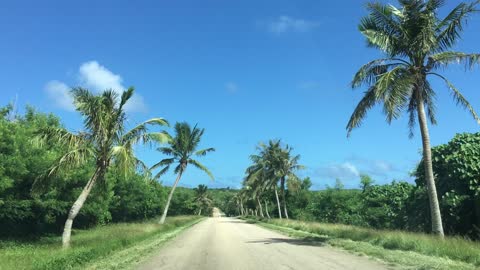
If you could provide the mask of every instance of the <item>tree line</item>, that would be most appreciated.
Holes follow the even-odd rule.
[[[358,188],[346,189],[341,180],[337,179],[334,185],[321,190],[311,190],[312,182],[310,178],[299,178],[293,171],[286,179],[285,196],[278,196],[276,190],[281,190],[281,181],[274,167],[263,167],[261,173],[247,169],[242,189],[233,195],[226,198],[222,206],[227,215],[257,216],[259,218],[287,218],[328,223],[338,223],[379,229],[402,230],[431,233],[430,206],[422,160],[412,174],[415,180],[413,184],[403,181],[396,180],[386,184],[379,184],[367,174],[361,174]],[[445,233],[451,235],[460,235],[473,239],[480,239],[480,162],[480,133],[463,133],[455,136],[450,142],[432,148],[432,166],[434,171],[438,173],[436,184]],[[264,148],[282,148],[278,141],[271,141],[267,144],[260,144],[257,155],[252,155],[253,166],[258,163],[265,164],[274,164],[269,161],[258,161],[260,154],[269,153]],[[283,151],[293,148],[283,146]],[[299,155],[292,155],[299,161]],[[267,155],[260,159],[272,158]]]
[[[135,210],[136,203],[142,205],[144,218],[156,215],[162,206],[163,213],[159,223],[164,222],[177,184],[186,168],[190,164],[204,171],[213,178],[209,170],[192,156],[204,156],[215,149],[209,148],[201,150],[197,149],[204,131],[185,122],[175,124],[173,137],[166,130],[152,131],[151,126],[169,127],[169,123],[164,118],[152,118],[127,131],[125,106],[134,93],[134,88],[129,88],[120,95],[111,89],[96,95],[84,88],[73,88],[71,92],[76,110],[82,116],[84,129],[79,132],[71,132],[60,124],[59,119],[52,115],[37,114],[32,108],[28,108],[25,117],[12,116],[12,105],[1,109],[2,139],[0,181],[0,197],[2,226],[9,227],[7,233],[17,230],[16,226],[23,217],[33,223],[38,222],[38,218],[55,219],[55,223],[61,222],[58,218],[71,202],[72,198],[76,197],[68,211],[63,228],[62,241],[64,247],[69,248],[73,223],[92,192],[97,193],[94,197],[99,202],[89,204],[96,218],[86,224],[96,224],[104,222],[117,212],[122,220],[130,219],[128,210]],[[170,157],[161,161],[150,168],[134,155],[134,148],[136,144],[168,145],[157,148],[160,152]],[[178,176],[164,204],[162,199],[165,191],[155,180],[176,163],[174,171]],[[121,187],[136,189],[141,194],[133,194]],[[151,170],[162,168],[156,177],[152,177]],[[45,216],[39,210],[50,211]],[[49,220],[45,224],[52,224],[54,220]],[[121,208],[127,213],[120,213]]]

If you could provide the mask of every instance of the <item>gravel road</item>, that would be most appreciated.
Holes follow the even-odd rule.
[[[190,228],[158,250],[158,252],[138,266],[137,269],[214,270],[229,270],[282,269],[313,269],[318,270],[322,269],[343,270],[355,269],[360,270],[368,270],[391,269],[386,265],[366,258],[358,256],[324,245],[287,237],[283,235],[237,219],[221,217],[214,217],[206,220]]]

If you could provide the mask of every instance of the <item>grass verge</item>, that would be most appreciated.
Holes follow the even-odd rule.
[[[0,241],[0,269],[83,269],[87,268],[96,269],[118,269],[129,265],[156,248],[160,244],[173,237],[187,227],[192,225],[201,220],[198,216],[169,217],[164,225],[160,225],[152,222],[138,223],[129,223],[113,224],[92,229],[76,231],[72,237],[72,247],[67,250],[61,249],[61,237],[46,237],[34,242]],[[137,250],[132,248],[138,245],[142,246]],[[122,258],[115,254],[122,253]],[[116,262],[110,259],[116,257]],[[109,262],[105,265],[102,261]],[[136,250],[139,254],[133,254]]]
[[[295,237],[324,242],[336,247],[340,247],[358,254],[362,254],[377,258],[392,264],[401,266],[411,269],[480,269],[480,243],[471,241],[456,237],[447,237],[443,240],[431,235],[399,231],[377,230],[337,224],[328,224],[290,220],[261,220],[249,218],[247,222],[254,223],[273,230]]]

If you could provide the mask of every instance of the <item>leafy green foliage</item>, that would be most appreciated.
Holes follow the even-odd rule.
[[[161,184],[147,177],[140,175],[133,175],[127,179],[121,176],[115,175],[114,175],[108,177],[115,177],[116,181],[113,191],[113,195],[109,210],[112,216],[112,221],[117,222],[135,221],[149,219],[154,217],[160,215],[165,203],[167,191]]]
[[[457,134],[449,143],[437,146],[432,148],[433,164],[434,171],[436,172],[436,180],[438,195],[441,200],[441,210],[445,220],[445,227],[448,232],[453,233],[465,234],[476,238],[480,238],[480,133],[469,134],[464,132],[463,134]],[[421,187],[425,186],[424,172],[420,169],[423,164],[421,163],[415,173],[417,186]]]
[[[17,237],[28,237],[60,232],[64,223],[69,209],[89,179],[94,168],[94,164],[90,161],[79,167],[50,176],[49,181],[37,181],[32,192],[32,187],[35,181],[40,178],[65,151],[64,146],[50,142],[34,147],[31,140],[41,130],[46,128],[55,129],[62,129],[59,119],[53,115],[36,112],[33,108],[27,107],[24,115],[11,116],[9,107],[0,108],[3,116],[0,120],[0,236]],[[114,221],[124,221],[139,220],[156,216],[163,208],[165,199],[166,189],[157,182],[135,173],[126,178],[123,172],[114,167],[106,174],[106,180],[99,183],[93,189],[91,195],[78,215],[75,224],[75,228],[86,228]],[[183,211],[192,215],[193,211]]]
[[[385,229],[393,229],[406,228],[407,224],[408,212],[407,206],[414,186],[405,182],[395,182],[385,185],[375,185],[367,187],[362,194],[362,216],[365,222],[369,227]]]
[[[169,214],[173,216],[178,215],[190,215],[195,213],[196,207],[194,200],[195,196],[195,192],[191,189],[182,187],[177,187],[175,190],[175,196],[173,196],[170,205]],[[170,187],[166,190],[170,191],[171,189]]]

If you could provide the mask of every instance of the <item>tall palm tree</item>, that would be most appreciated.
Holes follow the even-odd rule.
[[[293,148],[287,145],[285,148],[276,149],[277,153],[277,159],[276,174],[280,179],[280,183],[281,193],[283,204],[285,217],[288,219],[289,218],[287,208],[285,194],[285,189],[286,181],[294,181],[298,178],[295,173],[296,171],[304,168],[304,166],[299,164],[300,155],[292,156],[291,155]]]
[[[201,215],[203,209],[207,209],[212,206],[212,201],[208,196],[208,187],[205,185],[200,184],[197,188],[194,188],[195,196],[195,197],[194,201],[198,208],[198,215]]]
[[[173,164],[177,164],[173,172],[178,175],[170,191],[163,214],[159,222],[160,224],[164,223],[174,191],[187,167],[190,164],[203,171],[213,180],[214,178],[211,172],[203,165],[198,161],[192,158],[193,155],[198,156],[204,156],[208,153],[216,150],[213,148],[208,148],[200,150],[197,150],[199,144],[204,133],[204,129],[200,129],[195,126],[192,128],[187,122],[175,123],[174,129],[175,135],[173,139],[169,141],[169,146],[157,148],[159,152],[171,157],[162,160],[156,164],[152,166],[151,170],[159,168],[162,168],[156,176],[159,177],[168,171]]]
[[[278,194],[277,187],[278,177],[276,179],[274,167],[275,169],[274,160],[271,155],[272,151],[271,147],[272,140],[269,145],[261,143],[257,146],[258,154],[251,155],[250,158],[253,163],[246,171],[247,175],[251,175],[256,177],[263,182],[264,188],[269,190],[273,189],[275,194],[276,201],[278,210],[278,217],[282,220],[282,215],[281,206]]]
[[[74,219],[80,211],[90,192],[97,181],[102,181],[110,165],[114,165],[126,174],[140,167],[145,170],[149,170],[142,162],[135,157],[133,147],[138,142],[146,143],[155,141],[166,142],[171,138],[166,132],[148,132],[147,125],[154,125],[168,126],[168,122],[161,118],[154,118],[144,122],[129,131],[125,131],[126,117],[124,106],[133,95],[134,89],[130,88],[122,93],[121,98],[114,90],[108,90],[98,95],[94,95],[86,89],[80,88],[75,88],[71,91],[76,109],[82,116],[84,120],[84,132],[72,133],[63,128],[48,128],[40,132],[37,142],[42,143],[48,141],[53,142],[64,147],[67,151],[48,172],[44,180],[49,178],[60,171],[84,165],[88,162],[95,161],[95,171],[70,209],[64,228],[62,238],[63,247],[67,248],[70,244],[71,230]]]
[[[368,110],[378,103],[383,104],[383,109],[388,123],[400,116],[404,110],[409,114],[410,136],[413,136],[413,128],[418,117],[422,140],[423,152],[423,161],[431,213],[432,232],[443,237],[443,228],[433,173],[430,141],[427,120],[436,125],[435,110],[435,93],[428,78],[434,77],[443,81],[457,103],[467,109],[472,115],[476,121],[480,123],[480,119],[470,104],[455,86],[444,76],[437,72],[454,63],[463,63],[469,70],[480,61],[480,54],[468,54],[451,50],[458,40],[468,16],[475,12],[480,1],[476,1],[470,4],[460,2],[445,18],[438,18],[438,10],[445,2],[441,0],[399,0],[400,8],[379,3],[368,4],[369,15],[363,18],[359,26],[359,30],[366,38],[368,46],[379,49],[385,54],[385,58],[374,60],[361,67],[354,77],[351,87],[356,88],[364,85],[368,87],[364,96],[355,109],[347,125],[348,136],[354,128],[360,126]]]

